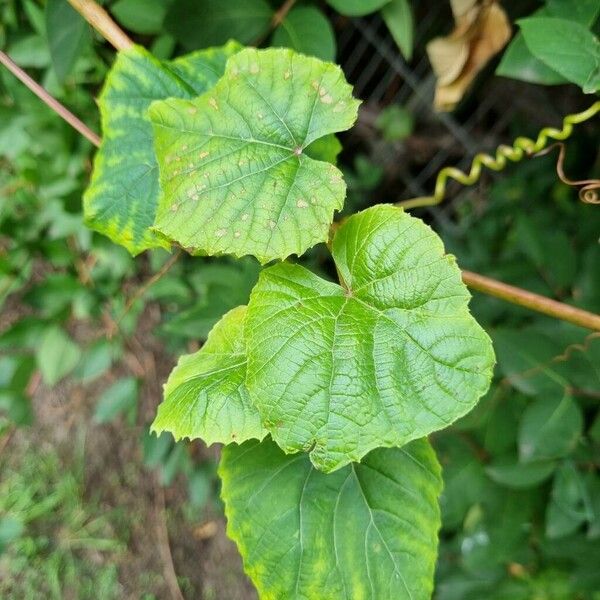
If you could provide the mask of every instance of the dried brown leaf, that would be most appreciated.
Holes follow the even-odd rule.
[[[455,21],[457,21],[468,13],[474,8],[477,8],[478,0],[450,0],[450,2]]]
[[[504,47],[511,35],[511,27],[505,12],[498,2],[491,0],[483,0],[477,3],[470,0],[451,0],[453,10],[455,17],[455,30],[448,36],[432,40],[427,46],[427,50],[433,70],[437,78],[436,90],[434,103],[436,110],[445,111],[452,110],[458,103],[476,76],[490,59]]]

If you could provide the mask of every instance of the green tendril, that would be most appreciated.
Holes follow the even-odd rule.
[[[550,140],[564,141],[571,136],[574,126],[593,118],[600,110],[600,101],[596,101],[593,105],[583,112],[568,115],[564,118],[562,129],[547,127],[542,129],[535,140],[522,136],[516,138],[512,146],[504,145],[498,146],[495,156],[484,153],[479,153],[474,157],[468,174],[455,167],[446,167],[440,170],[437,176],[434,195],[413,198],[405,201],[399,202],[398,205],[406,209],[436,205],[442,202],[446,193],[447,182],[450,177],[465,186],[472,186],[479,180],[483,167],[496,171],[501,171],[507,166],[507,161],[518,162],[525,157],[530,157],[544,150]]]

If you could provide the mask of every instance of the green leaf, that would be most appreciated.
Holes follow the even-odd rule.
[[[30,380],[35,364],[31,357],[27,355],[16,355],[0,356],[0,389],[6,389],[14,391],[25,391]]]
[[[414,116],[409,110],[397,104],[393,104],[381,110],[375,121],[375,125],[380,132],[385,140],[391,142],[404,140],[411,134],[414,128]]]
[[[194,53],[171,62],[160,62],[142,48],[137,46],[120,53],[107,78],[99,100],[103,134],[102,144],[95,158],[91,183],[84,196],[84,213],[87,224],[93,229],[108,236],[115,242],[124,246],[134,255],[153,247],[169,247],[169,243],[149,229],[154,221],[159,192],[158,171],[152,143],[152,126],[145,112],[153,100],[175,96],[189,98],[210,88],[222,73],[228,57],[239,50],[238,44],[230,43],[223,47]]]
[[[573,533],[590,515],[587,509],[589,502],[584,481],[580,474],[572,463],[567,462],[556,471],[551,494],[551,499],[546,512],[546,535],[550,538],[557,538]]]
[[[77,367],[75,374],[80,380],[87,383],[99,377],[109,369],[117,353],[117,349],[111,342],[104,340],[100,340],[85,350]]]
[[[596,444],[600,445],[600,408],[596,413],[596,415],[588,431],[589,436]]]
[[[175,444],[174,448],[160,465],[160,483],[165,486],[171,485],[177,474],[189,472],[191,465],[191,461],[186,444],[182,443],[180,444]]]
[[[47,42],[43,37],[36,35],[28,35],[9,45],[9,52],[11,59],[21,67],[43,68],[48,66],[51,61]]]
[[[479,460],[473,446],[465,439],[450,428],[434,438],[434,447],[441,465],[443,465],[443,489],[440,499],[440,505],[444,527],[449,528],[459,528],[474,505],[479,504],[485,496],[486,489],[489,485],[483,466]]]
[[[518,32],[509,45],[496,71],[497,75],[508,77],[539,84],[550,85],[565,84],[567,80],[549,67],[543,62],[534,56],[527,47],[522,33]],[[546,5],[533,13],[534,17],[557,17],[571,20],[590,27],[596,19],[600,11],[600,4],[595,0],[581,0],[575,3],[570,0],[547,0]]]
[[[0,350],[13,350],[26,348],[32,350],[36,349],[39,345],[40,336],[42,336],[46,329],[46,321],[38,317],[30,316],[25,316],[9,327],[0,334]]]
[[[526,410],[521,421],[519,429],[519,453],[522,461],[548,460],[568,455],[575,447],[583,431],[583,417],[579,406],[569,395],[562,397],[541,397],[533,401]]]
[[[591,27],[595,22],[600,12],[600,4],[595,0],[578,0],[576,3],[571,0],[546,0],[546,7],[536,12],[536,16],[551,16],[566,19]],[[537,15],[543,11],[544,15]]]
[[[237,306],[248,303],[250,293],[258,278],[259,266],[252,258],[233,262],[216,261],[208,264],[204,263],[196,267],[189,280],[201,298],[188,309],[176,313],[172,319],[165,322],[161,329],[165,333],[178,335],[194,339],[205,339],[212,328],[225,313]]]
[[[412,59],[413,47],[414,21],[412,11],[409,0],[392,0],[384,6],[381,12],[383,19],[387,26],[391,34],[406,60]]]
[[[79,361],[80,357],[80,349],[64,332],[59,326],[53,326],[46,330],[39,343],[36,349],[36,360],[44,381],[49,387],[54,385],[73,370]]]
[[[585,93],[592,93],[600,89],[600,42],[596,36],[584,26],[578,23],[563,19],[548,17],[534,17],[519,21],[527,47],[536,57],[568,80],[580,86]]]
[[[41,283],[35,286],[31,286],[27,293],[23,297],[25,302],[29,304],[39,311],[43,316],[50,319],[54,318],[71,306],[75,297],[85,288],[81,283],[74,275],[62,273],[49,273]]]
[[[525,40],[521,32],[518,32],[507,48],[499,65],[496,70],[497,75],[528,82],[546,85],[557,85],[567,83],[566,79],[550,68],[543,62],[534,56],[532,54],[527,47]]]
[[[81,53],[84,47],[92,41],[88,24],[66,0],[47,0],[45,9],[46,33],[49,45],[53,68],[58,80],[62,82],[70,72],[77,58]]]
[[[33,413],[30,400],[25,393],[9,390],[4,390],[0,389],[0,438],[4,431],[4,415],[17,426],[28,425],[33,422]]]
[[[163,434],[158,436],[146,429],[142,441],[142,447],[144,464],[148,467],[152,468],[156,467],[165,462],[174,445],[173,437],[169,434]]]
[[[164,0],[119,0],[111,6],[110,10],[122,26],[134,32],[142,34],[155,34],[160,32],[163,21],[169,7],[169,3]]]
[[[111,421],[121,413],[128,413],[131,421],[134,421],[138,398],[138,383],[136,379],[132,377],[125,377],[117,381],[104,391],[97,402],[94,415],[96,422],[101,423],[105,423]]]
[[[543,272],[547,271],[547,278],[551,280],[551,284],[558,289],[568,286],[573,280],[576,274],[576,256],[568,236],[563,232],[559,230],[548,231],[540,227],[539,223],[525,214],[517,215],[514,226],[515,243],[536,268]]]
[[[335,134],[330,134],[313,141],[305,150],[306,155],[313,159],[322,161],[329,162],[335,165],[337,162],[337,158],[342,149],[342,145]]]
[[[391,1],[389,0],[326,0],[328,4],[341,14],[347,16],[363,16],[375,12]]]
[[[187,48],[192,49],[222,44],[232,38],[243,44],[255,43],[267,32],[273,13],[272,9],[266,0],[220,0],[216,2],[212,0],[177,0],[169,11],[165,20],[165,29]]]
[[[42,36],[46,35],[45,18],[44,9],[36,4],[34,0],[24,0],[22,3],[24,12],[27,17],[27,19],[35,32]],[[3,25],[9,25],[9,22],[3,22]]]
[[[201,94],[213,87],[224,73],[228,59],[243,48],[235,41],[229,41],[225,45],[194,52],[163,63],[187,84],[193,95]]]
[[[276,29],[271,40],[271,45],[277,47],[288,47],[305,54],[314,56],[323,60],[334,61],[336,52],[336,44],[334,32],[328,19],[320,10],[312,6],[301,6],[293,9],[288,13],[283,21]]]
[[[482,501],[471,509],[464,522],[459,548],[455,549],[461,556],[464,568],[479,577],[484,573],[493,574],[496,580],[500,569],[504,570],[506,564],[514,560],[522,564],[528,560],[528,542],[531,535],[531,522],[536,507],[537,493],[527,490],[505,490],[492,484],[486,490]],[[519,596],[475,594],[476,595],[458,595],[459,599],[479,600],[490,597],[496,600],[516,600]],[[461,570],[457,564],[455,570]]]
[[[485,468],[486,472],[492,480],[504,486],[517,489],[528,488],[536,486],[547,479],[554,472],[555,464],[549,461],[525,463],[518,463],[513,460],[509,461],[496,462]]]
[[[151,430],[159,434],[165,431],[172,433],[176,440],[186,437],[190,439],[201,438],[206,444],[235,442],[240,443],[249,439],[262,439],[267,433],[262,426],[258,413],[251,404],[245,384],[246,370],[246,359],[243,329],[246,307],[241,306],[230,311],[215,325],[203,347],[197,353],[182,356],[170,376],[164,388],[164,400],[159,408]]]
[[[219,470],[223,482],[222,491],[228,523],[228,535],[236,542],[244,560],[244,567],[263,599],[290,598],[356,600],[360,598],[382,600],[425,599],[431,597],[440,517],[438,499],[441,488],[440,468],[427,440],[417,440],[402,449],[378,449],[369,454],[362,463],[349,465],[334,474],[326,475],[314,469],[305,453],[288,457],[270,440],[260,442],[250,441],[241,446],[228,446],[224,449]]]
[[[481,431],[483,445],[486,451],[495,457],[513,453],[517,446],[518,425],[525,409],[530,402],[528,398],[518,393],[512,392],[505,398],[503,391],[504,387],[502,384],[499,389],[497,388],[491,396],[492,402],[487,403],[481,402],[477,408],[481,415],[483,421]]]
[[[155,38],[150,48],[151,53],[156,57],[160,59],[166,59],[171,57],[175,48],[176,44],[176,40],[172,36],[168,34],[164,34]]]
[[[173,99],[152,103],[149,113],[154,125],[156,154],[159,162],[162,193],[155,224],[156,230],[194,252],[210,254],[254,255],[263,263],[303,252],[315,244],[326,240],[334,211],[342,208],[346,188],[340,172],[335,166],[309,158],[304,151],[312,142],[326,135],[350,128],[355,121],[359,102],[353,99],[340,67],[284,49],[259,50],[248,48],[230,58],[224,75],[213,89],[192,101]]]
[[[195,470],[188,478],[188,495],[189,501],[193,509],[203,509],[211,499],[213,484],[210,474],[205,471],[207,470],[199,468]]]
[[[595,472],[590,472],[586,474],[586,488],[585,492],[587,497],[586,500],[587,504],[586,508],[587,518],[589,522],[588,537],[595,539],[600,539],[600,476],[597,471]]]
[[[555,356],[560,355],[564,348],[554,337],[545,334],[534,327],[518,329],[504,328],[493,331],[492,335],[498,360],[499,371],[509,382],[512,386],[524,394],[533,395],[544,393],[556,393],[557,389],[565,387],[568,383],[552,360]]]
[[[428,226],[397,208],[380,204],[348,218],[333,240],[333,255],[343,286],[323,280],[301,266],[282,263],[264,270],[250,297],[246,326],[248,361],[247,383],[251,396],[274,440],[287,452],[310,451],[313,465],[330,472],[380,446],[399,446],[444,427],[469,411],[489,386],[494,360],[490,339],[468,312],[469,296],[453,257],[445,255],[442,242]]]

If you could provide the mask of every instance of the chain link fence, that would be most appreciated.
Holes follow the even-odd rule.
[[[494,71],[499,57],[494,58],[479,75],[456,110],[451,113],[436,112],[433,108],[435,80],[425,49],[426,43],[436,36],[451,33],[453,21],[449,3],[436,1],[419,2],[415,16],[415,51],[413,61],[407,62],[402,56],[379,15],[352,19],[337,17],[334,21],[338,37],[338,59],[349,81],[354,85],[355,95],[363,100],[358,124],[345,140],[345,146],[350,153],[363,152],[376,164],[383,166],[385,171],[384,183],[378,191],[386,195],[378,201],[392,202],[433,193],[437,171],[449,164],[467,171],[474,155],[479,151],[492,152],[501,143],[512,143],[515,136],[524,134],[534,136],[538,130],[547,125],[559,125],[567,112],[584,108],[581,95],[573,86],[544,87],[495,76]],[[415,118],[415,130],[405,141],[393,143],[384,142],[374,126],[375,120],[382,109],[396,103],[406,107]],[[445,226],[452,226],[452,214],[457,203],[474,194],[482,194],[494,174],[487,172],[474,189],[466,189],[455,183],[450,183],[447,198],[442,205],[427,210],[435,220],[442,220]],[[537,2],[504,2],[511,21],[536,9]]]

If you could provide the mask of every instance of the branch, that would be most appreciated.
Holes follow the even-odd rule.
[[[297,0],[286,0],[276,12],[275,12],[271,21],[271,30],[273,30],[283,22],[289,12],[293,7]]]
[[[104,8],[99,5],[93,0],[68,0],[69,2],[94,29],[100,34],[117,50],[127,50],[133,46],[133,42],[119,26],[114,21]]]
[[[253,43],[254,46],[259,46],[263,44],[271,33],[284,21],[288,14],[295,4],[297,0],[286,0],[273,14],[268,29],[257,38]]]
[[[517,305],[593,330],[600,331],[600,316],[542,296],[469,271],[463,271],[463,280],[466,285],[478,291]],[[100,145],[100,138],[21,69],[4,53],[0,50],[0,63],[4,64],[15,76],[67,122],[96,146]],[[131,46],[132,42],[116,25],[104,10],[91,0],[69,0],[93,25],[94,21],[86,16],[93,13],[83,11],[93,7],[105,15],[100,19],[101,25],[94,25],[118,49]],[[165,273],[177,259],[179,255],[175,255],[168,263]],[[115,39],[113,31],[109,31],[113,25],[118,34]],[[119,34],[127,41],[123,46],[123,40],[117,40]],[[151,279],[150,285],[162,275]],[[144,286],[142,294],[148,286]]]
[[[12,73],[27,87],[71,126],[96,146],[100,146],[100,139],[98,135],[89,128],[78,118],[52,96],[13,61],[4,52],[0,51],[0,62]]]
[[[500,299],[582,327],[593,330],[600,331],[600,315],[595,314],[545,297],[525,290],[521,288],[506,284],[479,274],[463,270],[462,275],[464,283],[473,289]]]
[[[164,578],[172,600],[184,600],[181,590],[179,586],[170,546],[169,535],[166,520],[166,504],[164,490],[156,476],[154,476],[154,515],[158,545],[158,549],[162,562]]]

